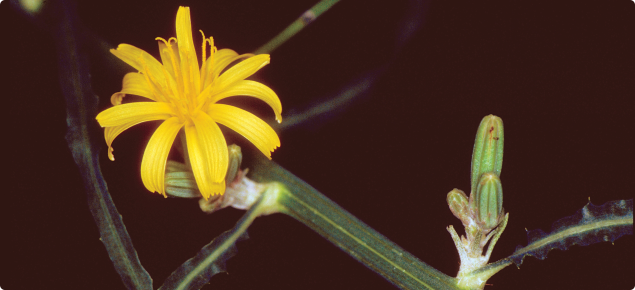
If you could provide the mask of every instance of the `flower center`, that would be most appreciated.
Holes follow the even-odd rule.
[[[145,70],[143,74],[154,95],[157,96],[157,101],[166,102],[172,107],[174,115],[178,117],[181,122],[191,122],[191,118],[200,112],[207,103],[205,100],[199,100],[198,96],[201,92],[203,88],[196,88],[190,85],[195,81],[185,78],[192,78],[184,73],[192,69],[186,66],[196,66],[195,70],[199,70],[198,63],[193,63],[189,58],[189,53],[183,53],[179,56],[177,49],[173,46],[178,40],[173,37],[166,40],[159,37],[155,39],[163,42],[163,45],[160,44],[161,56],[163,64],[161,67],[162,81],[157,80],[157,76],[152,75],[147,66],[145,60],[141,59]],[[200,83],[207,86],[211,85],[214,77],[212,68],[216,49],[213,44],[213,38],[206,39],[202,31],[200,32],[203,36],[202,51],[202,58]],[[206,43],[210,43],[210,58],[206,59]],[[188,57],[188,61],[184,62],[179,57]]]

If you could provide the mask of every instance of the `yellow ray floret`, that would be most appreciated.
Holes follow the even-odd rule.
[[[268,104],[273,110],[277,121],[281,121],[281,103],[275,92],[262,83],[245,79],[270,62],[269,55],[238,54],[230,49],[217,50],[213,45],[213,39],[203,36],[201,66],[193,44],[189,7],[179,7],[176,20],[176,38],[158,38],[161,62],[143,50],[127,44],[122,44],[110,51],[118,58],[135,68],[138,72],[125,74],[122,89],[110,98],[114,106],[101,112],[96,119],[105,130],[105,139],[109,149],[109,159],[114,160],[112,143],[117,136],[129,128],[142,122],[163,120],[150,139],[144,153],[141,166],[142,181],[147,190],[165,195],[164,175],[167,157],[178,132],[184,129],[189,157],[198,187],[205,198],[225,192],[225,176],[229,162],[226,141],[217,123],[222,124],[242,135],[270,159],[271,152],[280,146],[280,140],[272,128],[253,114],[235,107],[216,103],[225,98],[238,95],[258,98]],[[146,98],[147,102],[122,103],[126,94],[137,95]],[[210,44],[210,54],[207,58],[206,44]],[[229,65],[239,60],[243,61],[227,69]]]

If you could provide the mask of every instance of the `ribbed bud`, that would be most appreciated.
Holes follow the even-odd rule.
[[[237,145],[233,144],[228,146],[229,161],[228,168],[226,176],[226,184],[229,185],[233,182],[237,175],[242,161],[242,155],[241,148]]]
[[[447,194],[447,202],[449,206],[452,213],[458,218],[462,221],[469,215],[468,198],[466,194],[461,190],[455,188]]]
[[[503,157],[503,147],[504,135],[502,119],[494,115],[490,115],[483,118],[478,128],[473,151],[472,160],[471,185],[471,192],[475,192],[477,185],[482,174],[487,172],[491,172],[495,174],[499,177],[502,169]]]
[[[189,198],[199,198],[202,196],[199,190],[193,174],[186,164],[169,160],[167,162],[165,178],[165,187],[167,195],[174,197]],[[226,175],[226,184],[229,186],[235,179],[240,169],[242,158],[241,148],[236,145],[229,145],[228,148],[229,160],[228,169]],[[213,198],[206,202],[210,203],[215,202],[218,198]]]
[[[503,194],[501,181],[497,175],[491,172],[489,172],[482,175],[477,185],[476,194],[472,194],[470,197],[470,207],[474,216],[478,223],[482,226],[483,230],[490,230],[494,228],[498,225],[504,214],[502,205],[503,199]]]
[[[167,195],[175,197],[188,198],[200,198],[201,194],[191,171],[190,172],[185,164],[169,160],[167,162],[165,178],[165,188]]]

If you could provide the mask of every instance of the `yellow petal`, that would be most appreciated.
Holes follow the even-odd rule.
[[[221,54],[215,54],[215,59],[213,68],[213,72],[215,76],[220,75],[223,70],[229,65],[234,62],[241,59],[247,59],[255,55],[251,53],[241,54],[243,55],[238,55],[234,52],[235,55],[232,55],[228,52],[224,52]],[[220,51],[228,50],[229,49],[224,49]],[[234,51],[229,50],[232,52]]]
[[[249,80],[243,80],[238,82],[234,85],[218,94],[213,95],[211,99],[211,103],[215,103],[222,99],[233,96],[248,96],[257,98],[265,102],[273,109],[276,116],[276,120],[280,123],[282,118],[281,113],[282,109],[280,100],[275,92],[267,86],[261,83]],[[201,97],[205,97],[202,92]]]
[[[204,70],[208,70],[201,74],[207,77],[203,80],[203,85],[201,94],[197,97],[199,103],[203,102],[205,99],[210,97],[212,93],[218,92],[218,86],[210,86],[217,78],[220,73],[230,64],[242,58],[247,58],[253,56],[253,54],[247,54],[239,55],[232,50],[228,49],[224,49],[219,51],[214,54],[214,58],[208,58],[203,68]],[[214,62],[213,64],[210,64],[210,60]]]
[[[228,165],[228,151],[226,142],[218,125],[206,114],[202,112],[192,118],[194,124],[185,124],[185,131],[190,161],[195,178],[200,191],[205,198],[218,194],[224,194],[224,180]],[[223,184],[221,192],[220,190],[220,184]]]
[[[153,95],[152,91],[148,83],[143,75],[139,73],[129,73],[124,76],[123,81],[122,91],[119,93],[127,94],[131,94],[144,97],[152,100],[156,101],[156,99]]]
[[[207,88],[212,82],[217,75],[214,74],[214,67],[221,61],[226,61],[226,59],[232,58],[238,55],[236,52],[230,49],[222,49],[217,51],[213,55],[213,57],[209,57],[205,59],[203,64],[201,68],[201,77],[202,89]]]
[[[148,73],[145,67],[148,68],[150,73],[153,73],[158,75],[161,70],[161,63],[149,54],[143,50],[131,45],[127,44],[121,44],[115,49],[111,49],[110,52],[123,61],[130,65],[136,69],[140,72]]]
[[[176,88],[176,84],[174,80],[164,68],[160,62],[149,54],[143,50],[128,44],[121,44],[115,49],[109,50],[116,56],[136,69],[140,72],[146,74],[158,91],[159,90],[165,94],[172,93],[172,88]]]
[[[239,81],[243,80],[250,76],[264,66],[269,63],[270,57],[266,54],[261,54],[249,58],[233,66],[219,76],[215,83],[215,87],[218,93],[227,88]]]
[[[173,117],[168,119],[159,126],[150,139],[144,153],[141,165],[141,175],[144,186],[151,192],[159,192],[165,196],[164,183],[165,170],[167,158],[171,147],[178,132],[183,125],[178,119],[177,117]]]
[[[137,124],[143,122],[155,120],[164,120],[170,118],[172,115],[172,109],[168,104],[160,102],[136,102],[134,103],[130,103],[118,105],[105,110],[98,114],[96,118],[102,127],[108,127],[119,126],[131,123]]]
[[[129,123],[124,125],[111,127],[107,127],[104,131],[105,139],[109,148],[108,149],[108,156],[111,161],[115,160],[113,152],[114,150],[112,146],[112,143],[117,136],[129,128],[137,124],[138,123]]]
[[[125,96],[125,94],[120,92],[115,92],[111,97],[111,104],[115,106],[117,105],[121,105],[122,103],[122,101]]]
[[[230,49],[230,51],[235,53],[233,54],[229,53],[224,51],[229,49],[224,49],[218,52],[215,56],[216,60],[214,64],[214,72],[216,76],[220,75],[222,71],[226,69],[227,66],[236,61],[242,59],[247,59],[251,57],[256,56],[252,53],[247,53],[239,55]]]
[[[207,77],[201,82],[203,83],[202,90],[206,89],[216,79],[227,66],[236,61],[241,59],[245,59],[254,56],[254,54],[250,53],[239,55],[234,51],[230,49],[222,49],[214,53],[214,57],[207,58],[202,68],[202,75],[205,75]]]
[[[226,126],[240,134],[256,146],[263,154],[269,158],[271,158],[271,153],[276,148],[280,146],[280,141],[275,131],[266,123],[254,115],[246,111],[229,105],[221,104],[211,104],[209,111],[209,115],[217,122]]]
[[[185,85],[185,94],[193,98],[196,97],[200,91],[200,73],[195,49],[193,44],[191,23],[189,7],[180,6],[177,13],[176,24],[176,30],[178,47],[180,59],[180,65],[183,76],[183,80]]]
[[[234,50],[228,49],[219,49],[221,50],[217,50],[214,54],[214,58],[216,61],[228,58],[232,58],[233,57],[238,56],[238,52],[237,54]]]

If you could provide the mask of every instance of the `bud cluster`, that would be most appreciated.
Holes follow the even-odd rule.
[[[478,129],[474,146],[472,159],[471,190],[469,198],[462,190],[454,189],[448,193],[447,200],[450,209],[455,216],[461,220],[466,227],[472,227],[469,231],[487,233],[498,226],[504,217],[504,213],[502,205],[503,195],[500,174],[502,169],[504,132],[502,120],[497,116],[489,115],[482,120]]]
[[[502,120],[498,116],[490,115],[482,119],[476,137],[472,156],[471,189],[469,197],[462,191],[458,189],[454,189],[447,194],[447,201],[451,212],[462,221],[467,235],[460,238],[452,226],[448,227],[461,258],[461,266],[457,278],[461,278],[461,281],[467,281],[471,279],[465,279],[470,272],[485,265],[489,259],[494,246],[506,225],[508,217],[504,212],[502,205],[503,194],[500,176],[502,170],[504,133]],[[489,243],[488,249],[484,253],[484,247]],[[479,285],[482,281],[474,282]]]

